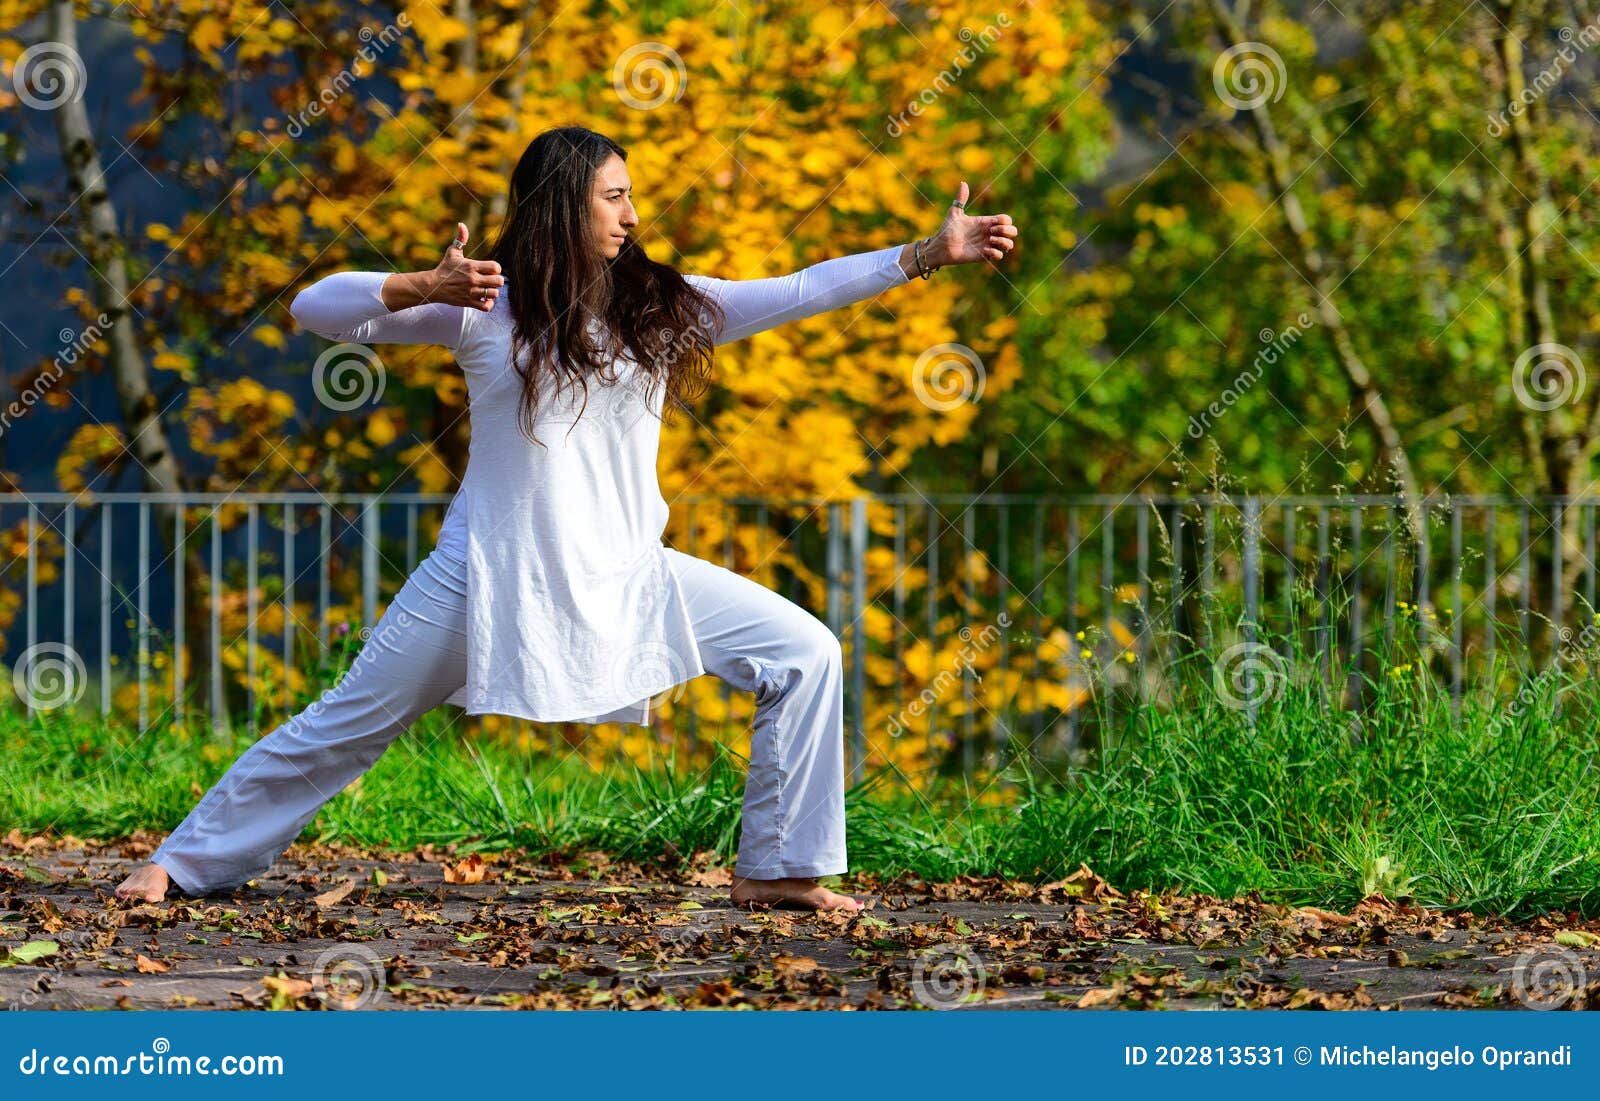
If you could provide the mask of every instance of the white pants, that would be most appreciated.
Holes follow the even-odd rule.
[[[247,749],[151,856],[184,894],[199,895],[236,886],[268,870],[323,805],[371,766],[401,732],[465,684],[466,564],[436,550],[407,579],[341,680],[314,702]],[[663,550],[688,605],[704,668],[740,690],[755,692],[756,705],[736,873],[758,879],[838,874],[847,870],[844,821],[842,660],[840,642],[816,616],[740,574],[669,548]]]

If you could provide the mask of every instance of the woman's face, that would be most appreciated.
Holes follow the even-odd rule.
[[[613,153],[597,170],[592,197],[592,219],[601,255],[607,259],[614,259],[620,251],[624,239],[638,223],[638,217],[631,200],[632,185],[623,159]]]

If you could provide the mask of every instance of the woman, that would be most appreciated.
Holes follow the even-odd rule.
[[[143,865],[115,889],[118,897],[161,901],[170,885],[189,895],[234,887],[266,871],[325,802],[369,768],[400,732],[439,703],[546,722],[647,722],[652,698],[709,671],[757,698],[732,902],[858,910],[859,901],[821,887],[817,877],[845,872],[842,672],[840,643],[815,616],[739,574],[663,546],[668,509],[655,481],[660,419],[666,400],[684,405],[707,376],[715,346],[863,299],[945,265],[1003,259],[1018,232],[1008,215],[970,217],[964,181],[939,233],[924,241],[824,261],[784,277],[736,281],[684,275],[649,258],[630,232],[638,224],[622,147],[588,128],[563,126],[535,137],[513,171],[509,215],[488,260],[465,259],[463,224],[435,269],[412,273],[340,272],[300,292],[290,310],[304,327],[335,340],[368,343],[439,343],[453,349],[467,379],[473,430],[464,482],[448,509],[437,546],[404,584],[338,685],[248,749]]]

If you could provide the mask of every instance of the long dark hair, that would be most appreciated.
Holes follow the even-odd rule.
[[[555,381],[557,395],[566,385],[581,384],[586,408],[590,374],[610,385],[615,378],[603,373],[611,361],[606,352],[621,343],[638,364],[644,383],[642,393],[652,400],[661,386],[666,388],[664,407],[684,405],[706,389],[713,358],[713,336],[725,319],[719,304],[671,267],[652,260],[630,234],[615,258],[607,259],[593,251],[592,190],[598,169],[613,153],[626,161],[627,152],[611,138],[577,125],[543,131],[531,141],[517,163],[510,182],[507,217],[487,258],[499,263],[513,326],[512,360],[522,382],[519,425],[532,442],[540,442],[534,434],[542,384],[547,375]],[[586,330],[592,319],[599,319],[607,348],[595,348]]]

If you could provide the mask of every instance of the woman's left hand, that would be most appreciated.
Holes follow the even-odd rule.
[[[981,260],[1000,260],[1015,247],[1015,239],[1019,231],[1008,214],[976,216],[966,212],[965,207],[969,194],[968,182],[961,181],[957,196],[949,208],[944,223],[931,240],[932,263],[940,266],[975,262]]]

